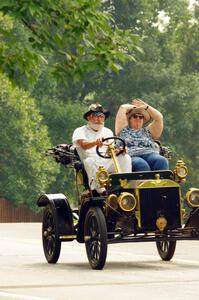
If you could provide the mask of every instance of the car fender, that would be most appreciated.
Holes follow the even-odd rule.
[[[58,232],[58,234],[61,240],[65,240],[70,241],[74,239],[75,238],[71,236],[74,236],[75,232],[73,222],[72,211],[69,203],[65,195],[60,193],[61,194],[45,194],[41,195],[37,201],[37,205],[40,207],[45,207],[45,206],[50,204],[53,209],[55,213],[55,220]]]

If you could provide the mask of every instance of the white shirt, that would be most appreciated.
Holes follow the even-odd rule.
[[[97,157],[96,148],[96,146],[86,150],[81,147],[80,146],[77,142],[78,140],[82,140],[93,141],[100,138],[104,138],[111,137],[113,136],[113,132],[109,129],[105,127],[104,126],[101,130],[97,131],[92,130],[88,125],[85,125],[76,129],[75,130],[73,134],[72,139],[73,144],[76,148],[81,160],[83,161],[85,159],[89,157]]]

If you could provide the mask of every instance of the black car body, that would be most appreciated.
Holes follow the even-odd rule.
[[[186,196],[186,201],[181,194],[181,183],[185,180],[187,173],[187,169],[182,161],[179,160],[174,171],[152,171],[108,174],[104,167],[99,167],[97,177],[100,184],[106,188],[106,194],[102,196],[89,190],[87,178],[84,168],[75,150],[69,145],[59,145],[49,150],[49,152],[58,163],[65,165],[72,165],[76,173],[77,186],[85,187],[78,198],[78,209],[72,209],[69,201],[64,194],[43,194],[38,200],[38,206],[44,207],[42,236],[44,252],[48,263],[56,263],[59,257],[61,248],[61,243],[76,240],[81,243],[85,243],[88,259],[90,264],[93,269],[102,269],[106,263],[107,245],[112,243],[141,242],[155,242],[160,256],[163,260],[170,260],[174,254],[177,240],[199,240],[199,190],[193,188],[189,190]],[[109,155],[114,158],[117,171],[117,161],[112,148],[109,151]],[[186,202],[189,207],[189,215],[185,217],[185,211],[184,206]]]

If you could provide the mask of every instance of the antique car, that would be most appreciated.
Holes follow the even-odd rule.
[[[107,253],[107,245],[115,243],[144,242],[156,242],[157,250],[162,260],[169,261],[173,257],[177,240],[199,240],[199,189],[195,188],[189,189],[184,198],[181,193],[181,183],[185,181],[188,171],[182,159],[178,161],[174,170],[134,172],[130,173],[120,173],[117,157],[125,148],[125,142],[117,137],[111,137],[104,140],[104,146],[96,149],[99,156],[106,158],[112,157],[115,167],[115,173],[109,174],[103,166],[99,166],[96,176],[101,187],[105,187],[106,192],[103,196],[89,189],[87,175],[76,151],[71,145],[59,145],[49,149],[48,154],[53,156],[55,160],[63,165],[73,167],[76,175],[77,198],[78,208],[72,208],[69,199],[63,194],[42,194],[37,201],[38,207],[44,207],[43,215],[42,236],[44,253],[48,263],[54,263],[58,261],[61,249],[61,243],[76,240],[80,243],[85,243],[87,255],[90,265],[94,269],[102,269],[105,265]],[[159,142],[158,148],[162,154],[167,153]]]

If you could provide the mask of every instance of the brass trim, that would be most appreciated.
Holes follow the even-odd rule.
[[[123,188],[133,189],[142,188],[159,188],[176,187],[180,187],[179,183],[176,182],[176,181],[169,179],[152,179],[142,180],[144,179],[139,180],[135,180],[119,179],[119,183],[122,189]]]
[[[185,223],[184,222],[184,220],[186,213],[186,212],[185,208],[182,208],[181,211],[181,220],[182,220],[181,224]]]
[[[109,146],[108,144],[108,149],[110,153],[111,157],[113,160],[114,165],[116,173],[120,173],[121,171],[120,172],[120,167],[116,156],[115,153],[114,149],[115,149],[113,145],[111,143]]]
[[[74,238],[74,239],[78,236],[76,235],[68,235],[64,236],[59,236],[59,239],[70,239]]]
[[[160,178],[160,174],[158,173],[156,174],[155,175],[155,181],[157,185],[161,184],[162,182],[162,180]]]
[[[183,223],[182,208],[182,201],[183,201],[181,189],[179,187],[179,203],[180,215],[181,227]]]
[[[177,176],[181,179],[184,179],[187,175],[188,173],[188,171],[187,167],[183,166],[179,167],[176,168],[176,172]],[[185,170],[185,174],[183,175],[178,174],[178,172],[180,169],[184,169]]]
[[[188,169],[185,164],[183,160],[178,160],[175,167],[174,172],[173,170],[175,180],[176,180],[180,183],[181,183],[186,181],[186,178],[188,173]],[[181,175],[178,173],[180,169],[184,169],[185,170],[185,174],[183,175]]]
[[[142,181],[138,183],[137,188],[141,189],[146,188],[163,188],[176,187],[180,187],[180,185],[174,181],[169,179],[157,179],[151,180],[151,179],[149,180],[142,180]]]
[[[90,240],[91,238],[91,236],[86,236],[85,234],[84,238],[84,242],[86,242]]]
[[[112,178],[109,178],[108,182],[108,186],[111,187],[112,185]]]
[[[118,207],[118,199],[117,195],[113,194],[110,194],[108,197],[106,202],[107,202],[109,207],[113,208],[115,211]],[[113,206],[112,201],[114,201],[114,205]]]
[[[128,180],[126,179],[119,179],[120,184],[121,188],[128,188],[129,187],[128,182]]]
[[[118,203],[121,209],[126,212],[129,212],[135,209],[137,203],[136,198],[132,193],[127,192],[123,192],[119,195],[118,199]],[[125,209],[122,204],[122,200],[127,196],[129,196],[134,200],[134,204],[133,207],[132,207],[129,209]]]
[[[137,219],[138,223],[138,227],[141,228],[141,216],[140,201],[140,196],[139,189],[136,189],[135,192],[135,196],[137,200],[137,205],[135,215]]]
[[[189,206],[190,205],[192,207],[199,207],[199,203],[198,205],[193,205],[190,200],[190,195],[194,192],[198,192],[199,194],[199,189],[197,188],[190,188],[187,193],[186,192],[185,198]]]
[[[165,217],[163,216],[161,216],[157,218],[156,221],[156,225],[158,229],[162,232],[163,232],[167,225],[167,221]]]
[[[105,168],[104,166],[100,165],[98,168],[98,169],[96,173],[96,178],[99,183],[100,187],[104,187],[106,184],[109,178],[109,174]],[[104,174],[104,179],[101,179],[100,176],[101,175]]]

